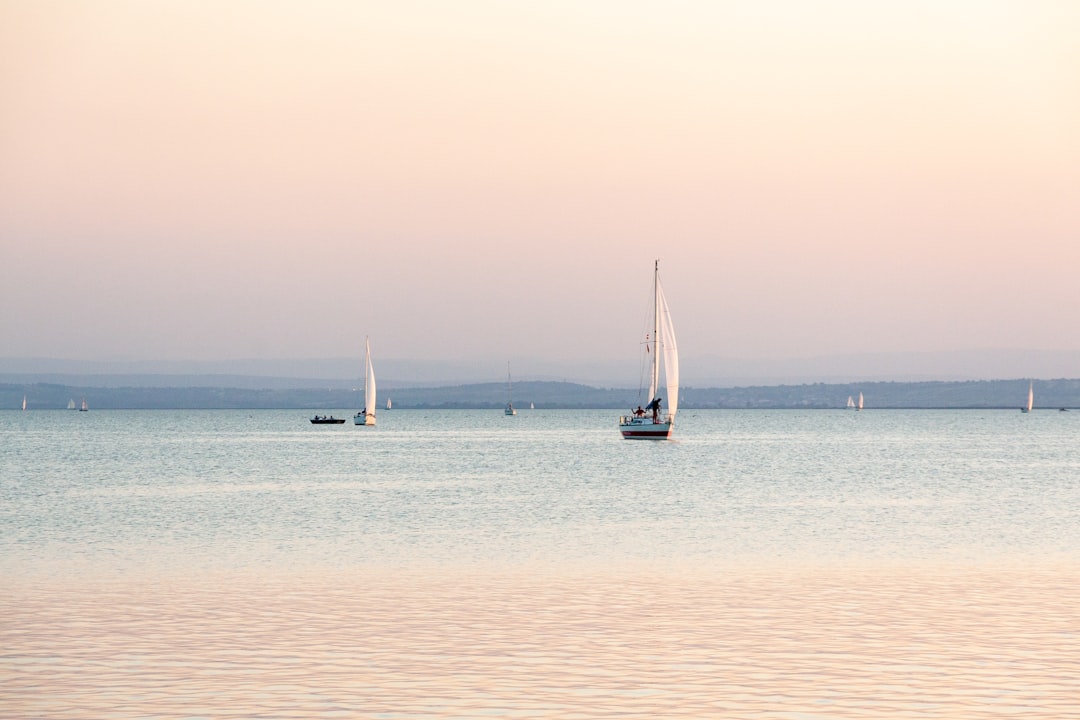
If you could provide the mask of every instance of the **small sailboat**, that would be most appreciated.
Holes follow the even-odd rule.
[[[678,404],[679,366],[677,345],[669,308],[659,279],[658,259],[654,265],[652,332],[646,336],[644,347],[649,359],[650,376],[648,393],[649,401],[644,409],[640,406],[630,414],[619,417],[619,429],[624,439],[668,439],[671,435]],[[665,414],[661,408],[663,398],[659,394],[660,371],[663,366],[669,408]]]
[[[77,410],[76,405],[74,399],[69,399],[69,404],[68,402],[67,409],[70,410]]]
[[[22,401],[22,409],[24,412],[27,408],[27,398],[25,394]]]
[[[85,399],[84,397],[81,402],[81,406],[79,407],[79,411],[83,412],[87,412],[89,408]]]
[[[857,404],[855,410],[859,411],[863,410],[864,406],[864,399],[863,394],[864,393],[860,392],[858,398]]]
[[[1029,389],[1026,406],[1021,408],[1022,413],[1028,413],[1032,411],[1033,405],[1033,381],[1029,383]]]
[[[530,402],[530,409],[535,409],[535,404],[532,402]]]
[[[849,395],[846,407],[850,410],[854,410],[856,406],[853,397]]]
[[[358,426],[376,426],[376,421],[375,409],[376,405],[376,386],[370,350],[370,343],[369,338],[365,338],[365,373],[364,396],[364,408],[354,416],[354,424]]]
[[[387,401],[385,407],[386,410],[391,410],[392,408],[392,403],[390,398],[388,396]]]
[[[508,382],[508,402],[504,411],[504,414],[508,416],[513,416],[517,414],[517,412],[512,403],[512,384],[509,360],[507,364]]]

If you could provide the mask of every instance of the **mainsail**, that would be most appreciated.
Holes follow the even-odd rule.
[[[373,422],[375,417],[376,397],[376,385],[370,351],[370,344],[369,339],[365,339],[366,353],[366,377],[364,389],[364,399],[365,413]]]
[[[677,411],[678,405],[679,375],[679,361],[677,344],[670,311],[657,275],[657,287],[656,300],[659,310],[658,334],[662,353],[667,391],[668,414],[673,419]]]

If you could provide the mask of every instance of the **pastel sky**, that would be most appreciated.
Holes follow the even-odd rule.
[[[1080,3],[1067,0],[867,2],[863,0],[438,2],[0,0],[0,355],[101,359],[228,359],[359,355],[366,334],[384,357],[607,359],[636,352],[654,261],[658,258],[684,356],[784,358],[855,352],[939,351],[1015,347],[1080,351]]]

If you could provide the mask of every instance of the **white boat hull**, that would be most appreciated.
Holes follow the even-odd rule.
[[[376,417],[372,414],[366,415],[358,412],[354,417],[354,424],[358,426],[376,426]]]
[[[650,417],[643,418],[623,416],[620,418],[619,427],[620,431],[624,439],[649,439],[660,440],[669,438],[672,432],[673,420],[662,418],[655,421]]]

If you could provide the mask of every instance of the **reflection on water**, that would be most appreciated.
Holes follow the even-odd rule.
[[[1073,597],[1080,578],[1074,567],[1006,570],[747,570],[702,574],[642,571],[626,577],[607,573],[398,573],[386,568],[361,570],[347,577],[209,578],[152,584],[119,580],[94,586],[54,582],[0,590],[3,689],[0,712],[5,717],[78,718],[322,718],[631,717],[822,718],[1080,718],[1080,606]]]
[[[311,426],[299,412],[0,412],[0,718],[327,718],[626,717],[821,718],[1080,718],[1080,613],[1074,590],[1080,586],[1080,413],[956,412],[683,412],[677,443],[627,443],[618,437],[612,412],[524,412],[511,419],[499,412],[391,412],[373,429]]]

